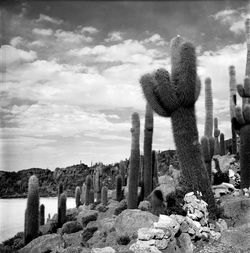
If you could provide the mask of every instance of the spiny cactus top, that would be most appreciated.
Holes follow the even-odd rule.
[[[142,76],[140,81],[144,94],[154,111],[160,115],[166,117],[170,117],[173,112],[180,107],[189,107],[194,105],[199,95],[201,86],[200,81],[196,74],[196,62],[195,49],[191,43],[184,41],[182,37],[178,36],[171,41],[171,58],[172,62],[171,79],[168,71],[164,69],[159,69],[152,74],[146,74]]]

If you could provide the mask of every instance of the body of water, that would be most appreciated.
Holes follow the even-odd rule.
[[[16,199],[0,199],[0,242],[4,241],[14,236],[18,232],[24,231],[24,215],[27,203],[27,199],[18,198]],[[50,212],[51,218],[57,211],[57,197],[44,198],[42,196],[40,199],[40,204],[45,204],[45,223]],[[71,208],[75,207],[75,198],[67,198],[67,208]]]

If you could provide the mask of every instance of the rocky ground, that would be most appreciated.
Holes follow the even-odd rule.
[[[216,199],[221,208],[220,217],[216,220],[209,219],[206,203],[201,200],[199,193],[187,193],[181,205],[182,215],[175,212],[169,213],[168,203],[164,202],[158,209],[153,208],[153,195],[147,200],[141,202],[138,209],[133,210],[127,209],[126,198],[119,202],[114,200],[115,191],[109,191],[109,199],[107,207],[102,204],[81,205],[77,208],[67,209],[67,221],[61,228],[57,228],[57,217],[56,213],[45,225],[40,227],[40,236],[25,246],[23,244],[23,233],[19,233],[13,238],[0,245],[0,252],[35,252],[72,253],[110,253],[115,252],[120,253],[131,252],[140,253],[144,252],[167,253],[217,253],[250,252],[250,199],[248,190],[242,191],[236,189],[232,183],[235,176],[231,171],[231,183],[224,183],[213,187]],[[156,190],[161,190],[165,199],[176,190],[178,183],[178,170],[171,168],[165,175],[159,177],[159,185]],[[222,171],[231,170],[237,172],[237,161],[232,161],[232,157],[219,158]]]

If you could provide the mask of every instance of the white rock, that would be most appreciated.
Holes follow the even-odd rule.
[[[215,240],[219,240],[221,236],[221,233],[213,231],[212,229],[210,232],[210,237]]]
[[[111,247],[106,247],[104,248],[93,248],[91,251],[91,253],[115,253],[116,251]]]
[[[141,240],[147,240],[147,241],[151,239],[161,239],[163,238],[165,234],[163,230],[162,229],[148,228],[140,228],[138,231],[138,239]]]
[[[169,216],[160,214],[158,222],[154,222],[154,228],[165,228],[170,229],[174,236],[176,234],[180,227],[179,223],[174,219]]]
[[[158,249],[163,250],[167,248],[169,241],[169,239],[163,239],[161,240],[157,240],[155,241],[155,245]]]
[[[216,225],[219,229],[220,231],[221,232],[228,229],[228,227],[226,221],[222,219],[218,219],[217,223],[216,221]]]
[[[130,250],[136,253],[161,253],[160,249],[159,251],[155,246],[151,246],[144,243],[147,241],[142,241],[138,240],[138,241],[130,246],[129,250]]]
[[[175,214],[171,214],[170,217],[174,219],[180,224],[185,220],[185,217],[181,215],[176,214],[175,216]]]

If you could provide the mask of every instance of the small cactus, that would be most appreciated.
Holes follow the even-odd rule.
[[[65,193],[62,193],[60,196],[59,205],[58,222],[58,226],[59,228],[63,226],[62,225],[66,222],[66,214],[67,206],[66,208],[67,202],[67,197]]]
[[[225,155],[225,146],[224,135],[222,132],[220,135],[220,154],[221,156]]]
[[[44,204],[41,204],[40,207],[40,226],[44,225],[45,223],[45,208]]]
[[[211,84],[211,80],[210,78],[206,78],[205,81],[205,108],[206,112],[205,125],[204,135],[208,137],[212,137],[213,127],[213,101]]]
[[[89,174],[86,178],[86,190],[85,195],[86,193],[85,198],[85,204],[88,205],[91,203],[90,200],[90,191],[92,187],[92,178]]]
[[[122,184],[122,177],[121,175],[117,175],[116,180],[116,199],[117,201],[121,201],[123,199]]]
[[[82,188],[81,197],[80,202],[81,200],[81,204],[85,204],[86,189],[86,184],[84,183],[83,182]]]
[[[81,199],[81,191],[79,186],[77,186],[75,190],[75,196],[76,208],[78,208],[81,204],[80,197]]]
[[[132,126],[131,130],[132,138],[131,144],[130,165],[129,173],[128,194],[128,209],[136,209],[137,207],[138,195],[138,181],[140,162],[140,144],[139,140],[140,136],[140,123],[139,114],[137,113],[133,113],[132,116]]]
[[[108,203],[108,190],[106,186],[103,186],[101,192],[101,202],[105,207]]]
[[[218,128],[218,119],[216,118],[214,118],[214,130],[215,146],[214,153],[215,155],[219,155],[220,153],[220,149],[219,138],[218,138],[220,134],[220,130]]]
[[[145,197],[149,196],[152,190],[152,146],[153,126],[153,111],[149,103],[146,103],[145,123],[144,134],[144,168],[143,172],[144,190],[144,195]]]
[[[25,245],[37,237],[38,237],[39,229],[39,187],[38,178],[34,175],[32,175],[29,179],[28,187],[28,191],[27,206],[25,213],[25,224],[24,239],[24,243]]]

